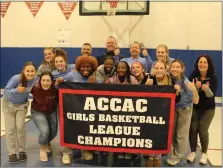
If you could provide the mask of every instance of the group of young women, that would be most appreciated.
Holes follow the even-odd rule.
[[[188,161],[193,162],[196,158],[197,136],[199,134],[202,150],[202,154],[200,160],[201,164],[207,164],[207,152],[209,140],[208,133],[208,129],[215,113],[215,101],[214,99],[217,88],[217,78],[215,72],[213,63],[210,56],[206,55],[199,56],[195,63],[194,68],[188,80],[185,76],[185,65],[181,60],[177,59],[169,58],[169,51],[167,45],[159,45],[156,49],[157,60],[153,64],[151,73],[146,73],[145,68],[141,62],[135,61],[130,65],[124,61],[116,63],[113,54],[107,54],[103,65],[98,66],[97,60],[92,56],[84,55],[77,57],[75,64],[68,64],[66,52],[62,49],[46,48],[43,50],[45,58],[36,72],[36,66],[31,62],[25,63],[21,73],[12,77],[7,84],[4,91],[3,100],[3,110],[5,122],[6,134],[6,140],[10,163],[17,163],[20,161],[25,161],[27,157],[25,150],[26,137],[25,120],[29,104],[28,98],[30,93],[34,96],[31,105],[31,113],[33,121],[40,132],[38,142],[40,145],[40,160],[45,162],[49,160],[47,153],[52,151],[50,143],[57,135],[58,119],[58,85],[62,82],[104,83],[117,84],[131,84],[136,85],[140,84],[149,85],[170,85],[174,87],[176,91],[175,119],[173,135],[172,148],[167,160],[168,164],[175,165],[179,163],[187,151],[189,139],[191,152],[187,157]],[[145,166],[152,167],[161,167],[161,154],[155,154],[149,155]],[[62,147],[62,164],[70,164],[72,161],[72,155],[73,149],[66,147]],[[84,151],[84,159],[89,160],[93,158],[93,154],[98,152]],[[118,153],[118,159],[131,159],[131,154],[123,153]],[[16,156],[19,151],[19,158]]]

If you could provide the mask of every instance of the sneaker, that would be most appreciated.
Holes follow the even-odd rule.
[[[180,159],[172,159],[168,158],[167,161],[168,164],[172,166],[174,166],[178,164],[179,162],[180,164]]]
[[[83,151],[84,159],[85,160],[90,161],[88,160],[93,160],[93,153],[90,151]]]
[[[49,143],[46,148],[46,152],[50,153],[51,151],[52,153],[52,149],[50,143]]]
[[[119,158],[117,159],[124,159],[125,157],[126,156],[122,153],[120,155],[119,153],[117,157]]]
[[[62,163],[66,165],[71,164],[71,158],[70,154],[63,154],[62,159]]]
[[[146,161],[145,166],[146,167],[153,167],[153,163],[154,161],[153,157],[148,157],[150,158]]]
[[[9,162],[13,164],[14,164],[18,163],[18,159],[16,154],[12,154],[14,155],[10,155],[9,158]]]
[[[132,159],[132,154],[130,153],[126,153],[125,155],[125,159],[128,160]]]
[[[200,160],[199,164],[200,163],[205,165],[206,164],[207,164],[208,155],[206,153],[202,153]]]
[[[196,157],[196,153],[195,152],[191,152],[187,157],[187,160],[192,163],[193,162],[195,161]]]
[[[153,167],[161,167],[161,162],[160,158],[156,157],[153,162]]]
[[[27,160],[27,156],[25,152],[20,152],[19,155],[19,161],[22,162]]]
[[[40,149],[40,161],[45,162],[49,161],[48,160],[47,152],[43,149]]]

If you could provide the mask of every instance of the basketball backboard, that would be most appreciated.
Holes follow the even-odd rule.
[[[117,7],[116,10],[116,15],[149,15],[149,1],[118,1]],[[101,15],[107,15],[107,11],[109,8],[110,7],[110,3],[107,1],[99,1],[95,2],[87,1],[80,1],[79,4],[79,12],[81,16]]]

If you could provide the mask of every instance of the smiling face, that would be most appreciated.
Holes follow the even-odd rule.
[[[127,71],[127,67],[125,63],[124,62],[120,62],[117,67],[117,72],[118,76],[125,76]]]
[[[84,55],[91,55],[92,51],[92,49],[90,45],[83,45],[81,50],[81,54]]]
[[[156,50],[156,55],[157,59],[162,61],[166,62],[168,55],[167,50],[163,47],[158,47]]]
[[[176,61],[177,62],[173,62],[170,67],[170,71],[173,76],[173,77],[178,78],[180,78],[181,74],[184,72],[184,68],[180,63]]]
[[[66,66],[66,63],[63,57],[61,56],[57,56],[55,59],[55,66],[60,72],[60,70],[64,70]]]
[[[132,43],[130,47],[130,52],[132,57],[134,58],[139,56],[141,50],[140,49],[140,45],[137,43]]]
[[[106,59],[104,62],[104,69],[105,73],[109,74],[110,73],[111,73],[114,67],[114,60],[110,59]]]
[[[35,76],[36,72],[36,70],[34,66],[32,65],[29,65],[25,66],[25,67],[23,71],[23,73],[25,77],[27,80],[28,81],[32,80]]]
[[[140,63],[134,62],[131,66],[131,70],[133,74],[137,77],[141,76],[144,72],[144,70],[142,66],[143,65],[138,64]]]
[[[51,77],[48,75],[43,75],[40,82],[41,83],[41,87],[45,90],[47,90],[51,87],[52,83]]]
[[[92,67],[90,63],[88,62],[83,63],[80,67],[80,72],[82,76],[87,77],[91,75]]]
[[[55,55],[54,54],[52,50],[50,49],[45,49],[44,52],[45,61],[49,63],[50,62],[52,61]]]
[[[200,72],[204,72],[207,73],[208,69],[208,62],[206,58],[205,57],[201,57],[198,62],[198,69]]]
[[[107,51],[115,51],[116,47],[117,47],[116,40],[114,38],[110,37],[109,37],[106,42],[106,45]]]
[[[156,77],[161,78],[165,75],[166,71],[165,64],[162,62],[159,61],[155,63],[157,64],[154,65],[154,72],[156,76]]]

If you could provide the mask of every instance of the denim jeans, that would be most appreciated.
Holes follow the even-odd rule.
[[[31,111],[31,115],[34,123],[40,132],[39,138],[38,139],[38,143],[42,145],[45,145],[49,143],[55,138],[57,134],[58,124],[57,113],[56,111],[49,114],[41,113],[43,112],[38,112],[32,109]]]

